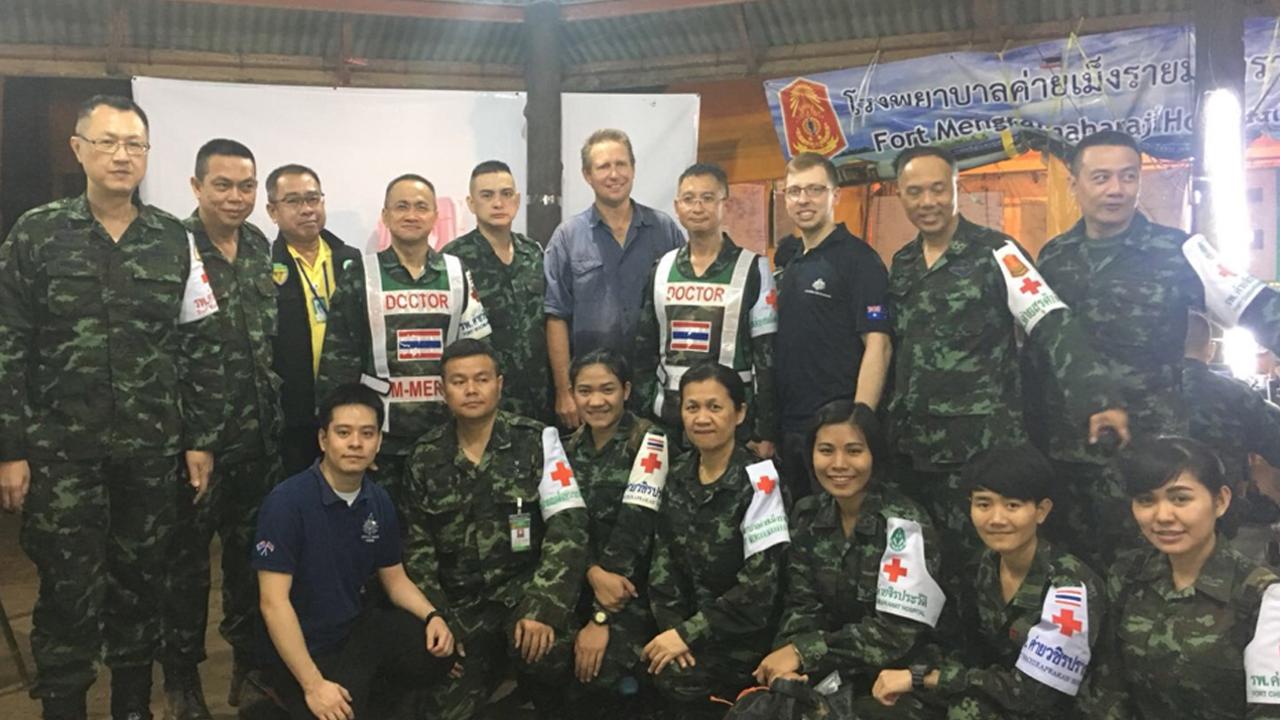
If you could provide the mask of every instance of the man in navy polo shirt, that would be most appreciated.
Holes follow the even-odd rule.
[[[320,407],[318,440],[323,456],[313,467],[280,483],[261,505],[252,563],[259,577],[261,611],[276,655],[269,682],[292,718],[339,720],[369,717],[369,689],[375,677],[386,676],[412,688],[443,678],[453,666],[455,642],[447,622],[404,572],[396,512],[386,491],[364,476],[381,446],[382,399],[369,388],[353,384],[337,387]],[[364,601],[362,588],[375,572],[394,609],[382,609]]]
[[[886,292],[889,277],[883,262],[871,247],[834,220],[837,172],[830,160],[813,152],[796,155],[786,166],[786,210],[798,233],[779,241],[775,255],[778,298],[775,375],[782,439],[782,473],[796,497],[810,493],[805,461],[807,424],[818,408],[836,398],[850,398],[876,409],[884,388],[892,352]]]

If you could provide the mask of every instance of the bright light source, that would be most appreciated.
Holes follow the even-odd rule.
[[[1218,250],[1221,262],[1238,272],[1248,272],[1249,266],[1252,231],[1247,202],[1241,102],[1238,97],[1229,89],[1217,89],[1206,94],[1203,114],[1205,141],[1204,169],[1209,188],[1213,240]],[[1236,377],[1252,377],[1256,372],[1257,345],[1249,331],[1237,328],[1227,331],[1223,339],[1223,357]]]

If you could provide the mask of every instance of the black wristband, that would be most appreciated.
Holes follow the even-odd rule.
[[[444,616],[441,612],[437,610],[432,610],[426,617],[423,622],[424,624],[424,629],[428,625],[432,619],[438,617],[448,623]]]
[[[929,670],[926,665],[918,664],[916,665],[911,665],[909,669],[911,676],[912,688],[915,691],[925,690],[924,681],[924,677],[928,674]]]

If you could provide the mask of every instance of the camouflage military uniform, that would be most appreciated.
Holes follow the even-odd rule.
[[[1007,604],[1002,594],[998,554],[988,549],[969,569],[966,586],[957,596],[943,633],[946,640],[937,664],[939,684],[930,694],[946,704],[948,720],[989,720],[1073,717],[1074,698],[1036,680],[1015,667],[1029,630],[1039,624],[1045,597],[1051,587],[1086,587],[1087,596],[1089,644],[1095,647],[1106,615],[1107,604],[1102,580],[1080,560],[1059,550],[1041,537],[1026,578]]]
[[[917,699],[906,695],[889,712],[869,695],[880,669],[907,665],[919,642],[931,632],[929,626],[875,609],[889,517],[896,517],[920,523],[925,535],[926,564],[931,575],[937,577],[941,570],[941,547],[928,515],[913,501],[894,490],[874,486],[867,490],[853,533],[845,537],[836,500],[825,492],[800,499],[791,516],[792,541],[788,554],[785,606],[774,647],[794,644],[802,662],[801,671],[815,684],[837,670],[845,683],[852,683],[856,718],[884,716],[912,718],[928,715]]]
[[[781,610],[784,543],[757,553],[745,560],[741,524],[755,492],[744,468],[756,461],[748,449],[737,447],[722,478],[707,486],[699,482],[699,454],[693,451],[677,461],[667,479],[663,505],[659,515],[649,584],[653,613],[659,632],[675,628],[696,659],[696,666],[683,670],[672,662],[655,678],[659,689],[667,697],[687,707],[703,701],[712,694],[731,699],[742,689],[753,684],[750,674],[770,648]]]
[[[39,669],[33,697],[76,696],[95,681],[94,663],[101,655],[114,670],[151,664],[160,640],[166,545],[173,525],[178,455],[184,449],[214,449],[224,409],[223,376],[214,322],[179,323],[185,284],[191,268],[190,244],[178,219],[145,205],[117,243],[92,216],[85,195],[38,207],[21,217],[0,249],[0,460],[28,460],[32,479],[24,510],[21,542],[40,573],[40,590],[33,616],[32,649]]]
[[[1215,373],[1202,361],[1184,358],[1183,389],[1190,412],[1190,435],[1212,447],[1227,469],[1227,480],[1238,494],[1249,481],[1249,454],[1259,454],[1272,466],[1280,467],[1280,407],[1266,401],[1260,393],[1238,380]]]
[[[1280,356],[1280,292],[1273,288],[1263,290],[1261,294],[1250,303],[1241,315],[1240,325],[1249,329],[1254,333],[1255,339],[1258,343]]]
[[[405,506],[399,494],[404,474],[404,462],[415,441],[422,433],[445,424],[449,416],[444,402],[439,357],[454,332],[460,337],[488,337],[487,319],[482,333],[461,327],[460,315],[478,307],[481,319],[485,314],[464,265],[461,271],[464,276],[460,295],[464,300],[464,308],[445,308],[445,312],[432,312],[425,308],[418,312],[396,314],[394,328],[391,313],[386,313],[387,358],[392,376],[403,379],[404,383],[394,383],[388,399],[386,431],[377,458],[376,481],[391,494],[398,508]],[[317,402],[342,384],[362,381],[362,376],[378,378],[367,298],[365,256],[343,272],[332,299],[316,384]],[[393,247],[378,253],[384,298],[396,293],[451,293],[446,256],[431,250],[421,276],[415,280],[401,263]],[[399,330],[442,331],[435,348],[406,348],[418,354],[401,356]]]
[[[595,449],[589,428],[584,425],[569,438],[565,449],[580,481],[589,516],[589,539],[587,568],[598,565],[605,570],[628,578],[636,588],[639,597],[631,599],[621,612],[612,614],[609,623],[609,641],[598,677],[590,685],[596,689],[614,689],[624,676],[643,677],[640,650],[657,632],[650,612],[647,586],[656,514],[648,509],[622,503],[634,460],[651,425],[628,412],[623,415],[614,434],[602,449]],[[597,607],[591,586],[584,582],[582,594],[578,602],[575,630],[583,628]]]
[[[1220,535],[1212,554],[1205,563],[1194,585],[1182,590],[1174,589],[1168,557],[1152,548],[1134,550],[1122,554],[1111,569],[1107,582],[1109,617],[1080,702],[1086,717],[1098,720],[1119,720],[1193,717],[1202,720],[1280,718],[1280,705],[1245,705],[1246,677],[1243,661],[1245,647],[1253,637],[1262,595],[1268,586],[1280,580],[1272,571],[1241,555]]]
[[[895,254],[889,280],[890,315],[894,323],[895,352],[894,393],[889,406],[891,444],[899,456],[898,480],[903,490],[927,507],[944,536],[944,565],[952,574],[983,549],[970,524],[967,497],[960,487],[963,466],[976,455],[995,446],[1026,443],[1017,339],[1020,329],[1009,309],[1006,280],[993,253],[1013,238],[961,218],[955,234],[945,252],[928,268],[924,262],[922,237],[918,237]],[[1050,371],[1070,389],[1067,425],[1080,438],[1087,436],[1088,416],[1120,402],[1112,397],[1106,371],[1069,311],[1055,311],[1040,319],[1029,341],[1050,360]]]
[[[256,525],[257,507],[281,477],[277,447],[280,430],[279,379],[272,370],[272,340],[276,332],[276,287],[272,279],[269,243],[258,228],[247,222],[241,227],[235,261],[230,263],[208,238],[197,213],[183,223],[193,234],[221,311],[209,320],[218,330],[226,376],[236,380],[227,384],[226,422],[218,444],[212,484],[206,499],[193,506],[193,490],[185,484],[176,490],[177,522],[170,554],[164,661],[167,670],[194,666],[205,658],[204,645],[210,584],[209,543],[215,529],[222,541],[222,634],[242,662],[256,638],[255,617],[257,610],[256,576],[247,562]]]
[[[430,600],[445,615],[456,637],[466,646],[465,675],[431,690],[432,717],[458,719],[474,717],[500,677],[512,644],[512,630],[519,619],[529,618],[553,627],[557,646],[540,663],[520,668],[541,678],[566,674],[574,612],[586,570],[588,514],[580,508],[563,510],[544,521],[539,512],[539,483],[543,472],[542,423],[499,411],[485,454],[478,465],[472,463],[457,445],[455,424],[446,421],[424,433],[407,461],[405,502],[400,509],[407,524],[406,569]],[[531,514],[531,550],[522,552],[512,551],[509,516],[520,511]]]
[[[772,277],[762,277],[756,264],[747,275],[738,315],[734,369],[751,373],[753,381],[747,384],[748,419],[740,427],[739,439],[776,441],[778,432],[775,396],[774,361],[774,331],[757,334],[753,330],[753,310],[759,299],[763,283],[773,295],[764,299],[771,307],[776,305],[776,293],[772,287]],[[675,430],[681,427],[679,392],[669,388],[664,389],[659,375],[662,352],[661,343],[662,334],[655,306],[654,287],[661,261],[650,275],[638,324],[634,365],[635,388],[631,405],[644,415],[653,417],[665,427]],[[691,265],[689,246],[684,245],[675,250],[671,282],[722,283],[729,280],[742,253],[747,252],[724,234],[720,253],[700,277]],[[704,359],[719,359],[720,335],[714,328],[727,313],[716,313],[717,308],[706,306],[694,311],[697,317],[707,320],[714,327],[709,333],[706,353],[667,349],[668,358],[685,367]],[[654,413],[655,401],[659,392],[663,393],[661,417]],[[772,323],[776,329],[776,311]]]
[[[1107,239],[1088,239],[1083,220],[1066,233],[1051,240],[1041,252],[1038,265],[1044,277],[1080,321],[1090,344],[1107,366],[1129,414],[1130,431],[1135,435],[1188,434],[1188,415],[1182,393],[1182,362],[1188,309],[1201,309],[1205,303],[1202,284],[1181,251],[1188,236],[1183,231],[1154,224],[1139,213],[1125,232]],[[1031,420],[1053,464],[1062,492],[1050,522],[1058,526],[1061,541],[1087,561],[1101,567],[1121,549],[1137,547],[1141,542],[1118,478],[1105,469],[1106,458],[1098,448],[1091,447],[1068,411],[1070,393],[1053,374],[1041,352],[1029,355],[1029,375],[1036,386],[1027,407],[1036,414]]]
[[[550,386],[542,299],[545,293],[542,246],[519,233],[512,233],[513,259],[509,266],[497,257],[487,239],[477,229],[455,239],[443,248],[442,252],[459,257],[470,271],[494,332],[490,339],[504,377],[502,409],[544,422],[550,420],[548,396]]]

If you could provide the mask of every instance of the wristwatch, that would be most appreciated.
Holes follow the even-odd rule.
[[[597,608],[593,613],[591,617],[591,620],[595,625],[608,626],[610,619],[610,614],[605,610]]]
[[[929,672],[929,668],[925,665],[921,664],[916,664],[909,667],[913,691],[919,691],[925,689],[924,684],[924,677]]]

